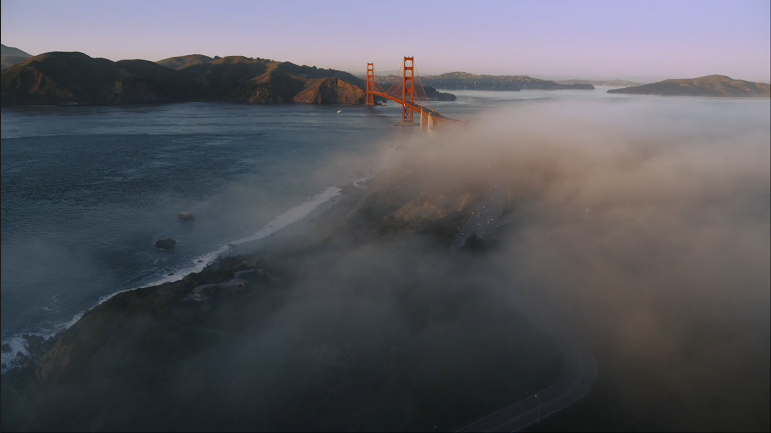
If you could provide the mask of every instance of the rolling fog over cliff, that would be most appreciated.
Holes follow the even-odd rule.
[[[651,100],[639,102],[619,99],[614,101],[545,103],[511,110],[448,142],[437,144],[435,150],[472,166],[478,155],[497,162],[513,199],[509,228],[486,257],[501,274],[501,293],[527,293],[530,298],[553,307],[554,316],[580,329],[599,361],[597,389],[573,412],[573,418],[556,416],[545,429],[608,428],[737,429],[767,429],[769,425],[769,205],[769,103],[732,101],[701,103],[682,99],[666,103]],[[479,168],[468,176],[482,176]]]
[[[597,356],[600,371],[596,388],[572,415],[555,416],[551,428],[591,428],[599,424],[609,428],[736,429],[766,430],[769,425],[769,284],[770,238],[769,101],[639,101],[623,98],[591,101],[543,101],[507,109],[465,130],[419,138],[405,154],[403,167],[372,185],[374,195],[381,186],[410,204],[393,211],[393,225],[406,224],[406,231],[428,232],[421,219],[440,220],[464,199],[448,199],[443,193],[489,188],[487,175],[510,189],[505,226],[480,253],[458,257],[448,269],[435,264],[445,262],[441,248],[420,249],[415,259],[405,258],[416,251],[402,233],[370,246],[352,266],[322,267],[314,281],[326,281],[329,269],[344,288],[371,269],[389,269],[388,273],[354,285],[357,296],[340,297],[341,306],[413,284],[429,288],[427,309],[419,313],[430,327],[442,322],[428,312],[458,295],[455,288],[464,286],[467,297],[452,305],[464,312],[464,305],[492,309],[493,302],[516,303],[520,296],[549,308],[554,319],[578,330]],[[471,350],[484,360],[518,330],[501,324],[483,347]],[[377,304],[364,302],[353,309],[378,311]],[[398,260],[388,246],[405,244]],[[464,354],[471,347],[455,339],[456,350]],[[380,326],[387,329],[394,318],[384,315]],[[489,291],[498,299],[474,302]],[[409,187],[395,187],[404,176],[410,179]],[[476,320],[469,322],[458,321],[458,332]],[[516,358],[529,356],[523,346]]]
[[[27,403],[3,404],[3,424],[16,428],[265,429],[404,429],[457,428],[546,386],[555,378],[559,357],[542,332],[518,314],[515,305],[524,298],[550,312],[550,317],[577,331],[598,358],[599,374],[594,391],[578,404],[581,410],[553,416],[543,428],[699,429],[769,429],[769,205],[769,101],[655,100],[605,96],[596,99],[524,101],[480,119],[466,129],[402,139],[402,164],[377,176],[359,198],[328,218],[318,217],[316,230],[275,243],[257,256],[283,282],[233,305],[214,321],[197,325],[209,338],[182,360],[153,358],[153,352],[130,350],[167,332],[172,343],[192,329],[153,328],[158,315],[120,324],[137,330],[78,366],[51,365],[68,380],[39,379],[50,392],[33,408]],[[509,189],[503,227],[483,245],[450,258],[447,249],[456,231],[493,182]],[[352,162],[343,155],[312,176],[322,184],[325,175]],[[231,206],[245,207],[249,194],[232,201]]]

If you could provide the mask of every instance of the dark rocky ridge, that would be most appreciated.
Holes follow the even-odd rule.
[[[757,83],[741,80],[735,80],[729,77],[721,75],[711,75],[692,79],[671,79],[649,84],[618,89],[611,89],[606,93],[670,96],[695,96],[718,97],[771,97],[771,85],[763,83]]]
[[[177,72],[148,61],[140,60],[125,60],[117,62],[99,58],[92,58],[82,53],[54,52],[36,56],[2,71],[0,78],[2,105],[89,105],[155,103],[200,100],[205,98],[205,90],[203,86]]]
[[[365,102],[366,94],[362,89],[337,78],[311,79],[305,89],[294,97],[294,102],[302,103],[321,104],[327,103],[334,104],[360,104]]]
[[[363,103],[363,80],[345,72],[264,59],[236,56],[217,58],[195,55],[166,59],[158,63],[141,60],[124,60],[117,62],[99,58],[92,58],[82,53],[52,52],[33,57],[2,71],[0,79],[2,105],[102,105],[158,103],[200,101],[220,101],[264,104],[281,103],[358,104]]]
[[[215,56],[214,58],[199,54],[193,54],[191,55],[181,56],[164,59],[156,62],[161,65],[173,69],[180,69],[187,66],[198,64],[202,64],[209,63],[215,60],[217,60],[220,58]]]

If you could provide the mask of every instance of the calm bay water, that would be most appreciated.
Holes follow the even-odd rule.
[[[109,107],[47,107],[2,109],[2,212],[1,255],[3,371],[12,365],[15,353],[24,350],[24,333],[51,335],[106,297],[116,292],[174,278],[201,267],[229,242],[247,237],[265,228],[273,218],[315,197],[319,202],[335,196],[328,189],[372,174],[379,167],[378,150],[405,134],[415,134],[418,128],[393,128],[399,117],[398,106],[377,107],[335,107],[294,105],[264,106],[195,103],[157,106]],[[673,113],[685,113],[679,126],[709,125],[719,134],[725,127],[768,129],[769,101],[637,97],[606,94],[602,88],[596,91],[453,92],[460,96],[457,102],[435,102],[433,107],[450,116],[466,120],[488,109],[575,99],[615,104],[632,115],[644,113],[644,119],[671,119]],[[170,236],[179,242],[174,253],[155,250],[154,241]],[[180,224],[176,214],[190,209],[198,220],[193,224]]]

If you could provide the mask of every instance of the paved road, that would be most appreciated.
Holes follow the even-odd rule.
[[[451,244],[450,249],[450,255],[454,256],[461,247],[470,239],[475,236],[481,239],[492,234],[499,226],[504,207],[508,200],[508,195],[506,187],[488,174],[488,180],[490,184],[490,189],[486,196],[484,201],[474,210],[465,224],[456,235]]]
[[[565,326],[541,307],[528,301],[522,297],[517,297],[515,304],[520,314],[529,319],[545,331],[555,340],[563,359],[561,375],[557,382],[533,396],[522,400],[466,427],[460,431],[508,432],[521,430],[571,405],[587,394],[592,388],[598,373],[597,363],[591,351]],[[505,186],[496,179],[494,167],[490,166],[488,177],[491,187],[489,194],[469,218],[453,240],[449,252],[452,257],[470,239],[475,236],[481,239],[491,235],[500,225],[503,209],[508,200],[508,194]]]
[[[557,382],[533,396],[516,403],[466,427],[460,431],[508,432],[521,430],[575,403],[587,394],[592,388],[598,373],[597,363],[591,351],[568,328],[561,325],[535,304],[531,303],[520,297],[516,301],[517,308],[521,314],[535,323],[553,337],[560,350],[563,360],[562,372]]]

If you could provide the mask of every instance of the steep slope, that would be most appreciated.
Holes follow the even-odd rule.
[[[366,94],[362,89],[337,78],[308,79],[305,89],[294,97],[294,102],[317,104],[360,104],[365,102]]]
[[[0,44],[0,69],[4,69],[21,62],[33,56],[19,49],[14,47],[10,47]]]
[[[333,78],[343,83],[355,86],[359,91],[364,84],[363,80],[343,71],[305,66],[299,66],[290,62],[280,62],[264,59],[239,56],[229,56],[206,64],[192,65],[179,69],[183,73],[209,88],[209,95],[214,99],[235,102],[262,103],[282,103],[312,101],[320,101],[311,103],[332,103],[357,104],[359,100],[354,89],[331,82],[321,84],[320,78]],[[310,85],[320,85],[319,89],[324,88],[322,97],[316,98],[308,94],[296,99],[295,97]]]
[[[307,83],[306,79],[300,77],[294,76],[280,70],[274,64],[268,72],[251,80],[244,86],[238,89],[237,94],[233,100],[239,102],[243,102],[263,104],[288,103],[294,102],[294,97],[304,89]]]
[[[0,43],[0,55],[5,56],[10,56],[23,57],[28,58],[33,56],[17,48],[13,47],[6,46]]]
[[[757,83],[741,80],[735,80],[729,77],[721,75],[712,75],[691,79],[671,79],[639,86],[608,90],[609,93],[670,96],[697,96],[720,97],[771,97],[771,85],[763,83]]]
[[[206,100],[251,103],[290,103],[294,102],[348,104],[364,103],[363,92],[357,83],[363,85],[363,80],[341,71],[296,65],[291,63],[239,56],[212,59],[201,55],[194,55],[172,58],[156,63],[143,60],[124,60],[115,62],[75,52],[55,52],[33,57],[2,71],[2,105],[98,105],[177,102]]]
[[[197,54],[183,56],[173,57],[161,60],[156,62],[160,65],[173,69],[180,69],[184,67],[196,64],[203,64],[212,62],[214,60],[219,59],[219,57],[212,58],[204,55]]]
[[[215,100],[241,100],[242,91],[238,90],[248,85],[251,80],[264,74],[275,62],[264,59],[252,59],[241,56],[226,57],[203,64],[193,64],[182,68],[178,71],[189,79],[193,80],[206,88],[207,98]]]
[[[151,62],[142,60],[127,60],[116,62],[100,58],[92,58],[80,52],[52,52],[33,57],[2,71],[0,81],[2,88],[2,105],[92,105],[149,103],[183,101],[200,99],[203,94],[200,86],[176,72]]]
[[[27,59],[29,57],[17,56],[8,56],[4,55],[0,57],[0,69],[6,69],[11,66],[15,64],[20,63]]]
[[[337,78],[347,83],[352,84],[360,88],[365,88],[366,84],[364,80],[346,72],[332,69],[317,68],[314,66],[299,66],[290,62],[283,62],[278,65],[278,69],[289,74],[304,78],[312,79],[315,78]]]

